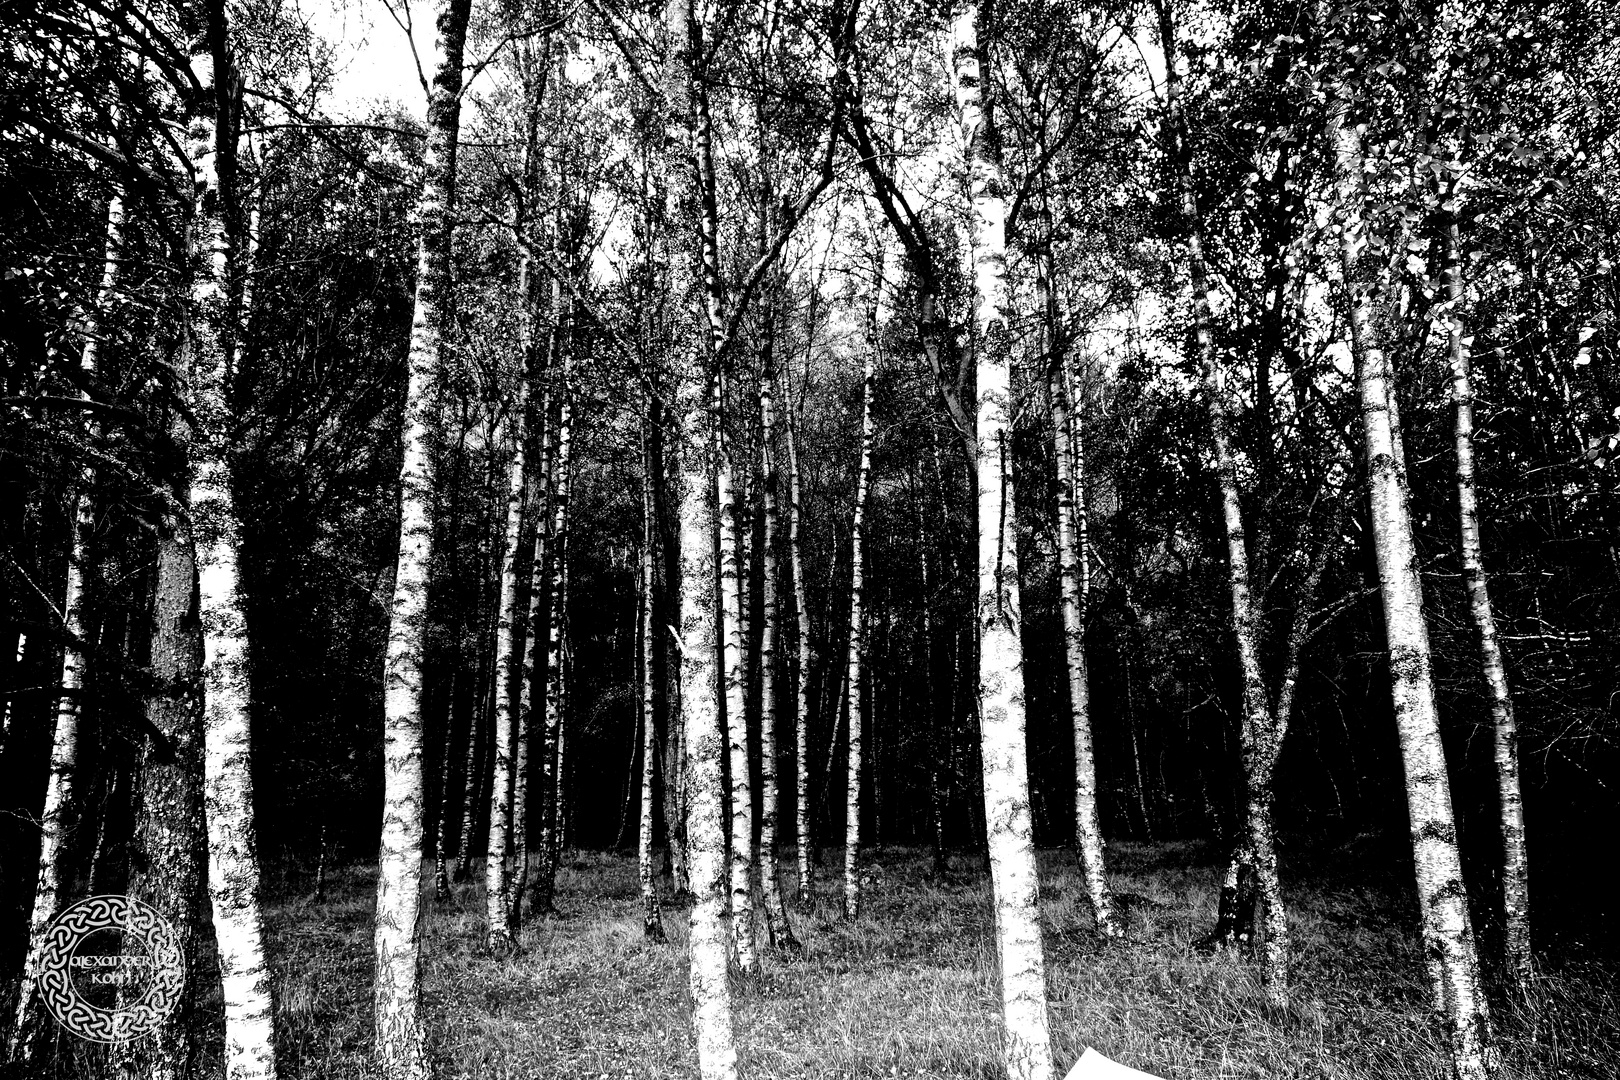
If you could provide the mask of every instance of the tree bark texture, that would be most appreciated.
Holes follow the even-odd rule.
[[[720,727],[719,612],[717,600],[715,553],[714,427],[719,423],[710,406],[710,373],[703,362],[704,302],[701,286],[702,263],[701,184],[695,134],[694,70],[703,41],[691,0],[666,0],[664,27],[663,101],[665,128],[663,159],[676,356],[676,420],[680,430],[673,497],[678,508],[680,685],[676,710],[686,746],[688,871],[694,896],[689,935],[689,977],[699,1070],[702,1080],[736,1080],[737,1060],[727,954],[723,739]]]
[[[1343,272],[1350,295],[1350,322],[1366,447],[1373,534],[1389,652],[1393,702],[1404,769],[1423,941],[1436,1007],[1448,1032],[1454,1065],[1461,1080],[1481,1080],[1489,1074],[1489,1031],[1479,983],[1473,932],[1462,873],[1455,821],[1435,702],[1431,654],[1406,491],[1392,413],[1389,363],[1374,310],[1380,273],[1374,260],[1361,258],[1367,244],[1362,138],[1346,115],[1350,101],[1342,96],[1333,105],[1329,127],[1341,221]]]
[[[863,528],[870,486],[873,433],[874,352],[877,346],[875,313],[869,313],[863,377],[861,433],[854,512],[851,529],[851,591],[847,662],[847,713],[848,717],[843,901],[845,918],[853,921],[859,916],[860,890],[859,861],[861,841],[861,799],[862,757],[865,714],[862,701],[863,671],[866,661],[866,632]]]
[[[994,126],[984,54],[979,37],[979,4],[958,3],[952,8],[948,59],[967,166],[971,203],[977,380],[975,443],[978,531],[978,576],[976,619],[980,637],[978,686],[985,816],[1002,987],[1004,1062],[1010,1080],[1046,1080],[1053,1075],[1027,767],[1026,722],[1011,458],[1012,429],[1006,228],[1008,188]]]
[[[1448,346],[1452,371],[1451,392],[1453,407],[1461,557],[1470,612],[1480,639],[1481,663],[1490,703],[1503,858],[1504,951],[1508,970],[1521,985],[1531,973],[1532,956],[1528,915],[1528,868],[1514,709],[1484,563],[1478,503],[1474,441],[1474,404],[1469,347],[1461,310],[1464,299],[1463,261],[1458,228],[1452,221],[1447,236]]]
[[[471,0],[444,0],[434,8],[432,40],[424,68],[432,72],[422,187],[417,205],[420,234],[402,441],[399,542],[384,668],[384,795],[374,936],[376,967],[374,1002],[376,1060],[384,1080],[419,1080],[428,1074],[420,1014],[420,892],[422,824],[422,674],[428,575],[433,534],[429,434],[434,415],[432,399],[441,364],[441,313],[451,285],[449,214],[454,194],[454,160],[459,128],[464,49]]]

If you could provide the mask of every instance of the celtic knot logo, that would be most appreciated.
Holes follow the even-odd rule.
[[[186,969],[179,939],[170,923],[152,907],[130,896],[100,895],[83,899],[62,911],[49,927],[37,980],[42,999],[58,1022],[71,1032],[87,1040],[116,1044],[153,1032],[178,1003]]]

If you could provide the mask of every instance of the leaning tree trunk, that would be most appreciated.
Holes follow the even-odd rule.
[[[1448,331],[1455,424],[1456,470],[1462,563],[1471,614],[1480,638],[1482,668],[1490,698],[1503,856],[1504,950],[1510,976],[1522,985],[1530,975],[1532,959],[1528,918],[1528,879],[1523,808],[1518,762],[1516,722],[1483,558],[1475,470],[1473,394],[1469,350],[1461,312],[1464,295],[1463,263],[1456,221],[1451,222],[1447,236]]]
[[[1105,936],[1116,936],[1119,932],[1112,913],[1112,900],[1106,876],[1089,708],[1089,693],[1084,636],[1085,610],[1082,589],[1083,540],[1077,536],[1076,522],[1082,512],[1076,507],[1076,493],[1084,481],[1081,453],[1072,423],[1067,383],[1060,358],[1047,359],[1058,481],[1058,519],[1060,602],[1069,687],[1074,753],[1075,799],[1074,808],[1076,841],[1082,873],[1098,931]]]
[[[1012,420],[1006,236],[1007,186],[993,123],[988,83],[980,75],[989,68],[979,44],[979,4],[970,1],[953,7],[949,48],[956,108],[966,151],[971,200],[978,394],[974,446],[978,492],[978,580],[976,622],[980,632],[979,695],[985,814],[1002,988],[1004,1064],[1011,1080],[1046,1080],[1053,1075],[1028,781],[1023,659],[1019,620],[1018,563],[1011,464]]]
[[[79,646],[86,638],[86,580],[95,515],[93,498],[94,470],[84,466],[69,497],[69,552],[65,595],[62,610],[65,637],[61,670],[61,691],[54,719],[46,797],[40,820],[38,871],[29,924],[28,944],[19,990],[10,1053],[16,1060],[31,1061],[33,1036],[40,1026],[29,1018],[35,1003],[35,983],[48,929],[70,885],[68,850],[63,849],[73,802],[80,711],[84,687],[85,657]],[[106,313],[115,297],[122,269],[125,213],[122,197],[115,193],[108,202],[103,272],[95,298],[84,319],[80,371],[86,386],[96,375]],[[87,430],[88,439],[95,441],[97,425],[92,421]],[[25,638],[18,640],[17,661],[21,665]],[[80,400],[89,401],[88,392],[81,389]]]
[[[848,746],[845,803],[846,807],[843,898],[845,919],[854,920],[858,917],[860,896],[859,859],[861,838],[860,795],[862,768],[862,737],[865,719],[861,696],[866,649],[863,527],[870,486],[873,429],[874,352],[877,346],[875,314],[869,313],[867,346],[863,371],[862,418],[856,494],[851,533],[852,570],[847,675]]]
[[[653,836],[656,757],[654,655],[657,622],[654,616],[654,603],[656,592],[656,563],[655,546],[657,535],[654,517],[653,484],[655,465],[650,439],[643,429],[643,540],[641,556],[641,607],[639,624],[640,668],[640,712],[642,759],[640,782],[641,800],[638,836],[638,872],[643,908],[644,937],[661,944],[666,940],[653,865]],[[649,417],[649,424],[656,422],[656,415]]]
[[[705,370],[703,343],[701,184],[694,128],[694,68],[701,49],[701,34],[692,0],[666,0],[663,98],[665,130],[663,170],[669,238],[670,293],[675,322],[676,373],[676,416],[680,432],[673,492],[678,509],[680,694],[672,714],[683,726],[687,757],[687,821],[688,867],[694,898],[689,931],[689,979],[700,1076],[705,1080],[736,1080],[737,1060],[727,954],[723,749],[719,715],[718,625],[714,529],[714,430],[720,419],[710,408],[709,382],[714,376]]]
[[[772,450],[774,427],[774,371],[767,371],[760,382],[761,480],[764,525],[762,555],[762,629],[760,651],[761,683],[761,785],[760,872],[763,882],[766,919],[773,944],[781,948],[796,949],[799,945],[792,931],[781,892],[777,840],[780,811],[780,793],[777,770],[775,654],[779,618],[775,537],[778,530],[777,497],[777,475]]]
[[[1168,60],[1166,82],[1167,127],[1185,221],[1196,338],[1221,499],[1228,560],[1227,575],[1232,607],[1232,623],[1242,683],[1243,717],[1240,730],[1245,788],[1245,846],[1253,861],[1255,883],[1265,912],[1262,972],[1268,1000],[1279,1005],[1286,1001],[1288,950],[1286,915],[1278,883],[1271,809],[1274,801],[1269,778],[1282,736],[1271,707],[1260,659],[1263,617],[1253,593],[1247,548],[1247,537],[1225,397],[1225,380],[1214,342],[1214,320],[1209,301],[1210,284],[1203,254],[1203,225],[1198,206],[1181,97],[1181,79],[1176,69],[1174,28],[1169,0],[1160,0],[1160,36]]]
[[[420,1015],[420,893],[422,830],[422,667],[428,578],[432,539],[429,428],[433,419],[432,399],[441,366],[441,304],[450,285],[450,209],[454,192],[454,156],[459,127],[463,54],[471,0],[444,0],[435,12],[423,185],[417,202],[421,229],[403,425],[400,485],[400,533],[384,668],[384,792],[374,937],[376,961],[374,1001],[376,1059],[385,1080],[417,1080],[428,1075]]]
[[[1361,402],[1373,532],[1389,651],[1393,701],[1403,763],[1424,949],[1427,958],[1434,1004],[1446,1028],[1453,1063],[1461,1080],[1482,1080],[1489,1075],[1489,1029],[1478,978],[1477,962],[1434,692],[1431,654],[1402,464],[1394,433],[1389,363],[1373,308],[1380,272],[1375,260],[1360,257],[1367,243],[1362,137],[1346,116],[1349,100],[1338,98],[1329,117],[1329,130],[1341,220],[1344,275],[1350,290],[1350,326]]]
[[[811,813],[809,792],[810,740],[808,720],[812,650],[810,617],[801,554],[800,531],[801,492],[793,411],[789,406],[786,427],[789,480],[788,547],[798,633],[797,660],[794,669],[795,803],[797,894],[800,901],[808,899],[812,880],[811,844]]]

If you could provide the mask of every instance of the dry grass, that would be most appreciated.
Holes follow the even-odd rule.
[[[1296,998],[1285,1013],[1266,1007],[1252,966],[1232,954],[1203,955],[1192,944],[1214,921],[1214,874],[1190,847],[1116,845],[1111,851],[1113,885],[1130,899],[1128,942],[1097,939],[1070,858],[1043,853],[1043,902],[1053,1030],[1060,1066],[1067,1067],[1089,1044],[1120,1061],[1174,1080],[1229,1078],[1446,1078],[1440,1045],[1423,1017],[1422,969],[1398,902],[1366,885],[1292,887]],[[811,1080],[865,1077],[996,1078],[998,999],[987,880],[960,860],[950,882],[929,881],[922,854],[884,851],[875,860],[867,910],[858,924],[845,924],[831,890],[793,911],[803,954],[769,956],[762,977],[736,983],[743,1075]],[[558,916],[526,926],[519,957],[496,960],[481,950],[482,890],[460,886],[450,904],[429,907],[424,955],[425,1007],[436,1074],[451,1077],[684,1078],[696,1075],[685,993],[685,912],[666,909],[667,946],[643,941],[632,859],[582,854],[567,861],[558,876]],[[282,1075],[303,1080],[368,1076],[371,874],[352,868],[337,875],[326,903],[292,900],[271,909]],[[1620,1058],[1620,1001],[1607,974],[1566,970],[1543,979],[1530,1000],[1499,1005],[1496,1019],[1505,1080],[1616,1076]]]

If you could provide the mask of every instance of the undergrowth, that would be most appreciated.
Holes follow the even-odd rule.
[[[1194,946],[1215,920],[1215,873],[1190,846],[1114,844],[1110,849],[1110,882],[1125,901],[1126,940],[1097,937],[1071,856],[1042,853],[1042,906],[1052,1031],[1059,1070],[1066,1070],[1088,1045],[1123,1063],[1172,1080],[1307,1078],[1444,1080],[1449,1076],[1440,1039],[1425,1015],[1426,987],[1410,918],[1389,892],[1352,879],[1286,885],[1294,950],[1291,1004],[1283,1011],[1267,1005],[1254,965],[1232,952],[1203,953]],[[734,980],[742,1075],[797,1080],[998,1077],[998,987],[987,878],[975,862],[957,858],[947,879],[930,879],[926,853],[884,850],[870,860],[865,912],[854,925],[843,921],[835,881],[820,882],[807,903],[790,905],[801,953],[768,952],[761,976]],[[666,905],[667,946],[643,940],[633,858],[580,852],[559,869],[556,915],[526,920],[517,956],[496,959],[482,947],[483,890],[460,884],[447,904],[424,898],[424,1013],[435,1076],[478,1078],[688,1078],[697,1075],[685,980],[686,914]],[[353,866],[332,874],[325,901],[286,895],[268,912],[282,1075],[295,1080],[366,1078],[370,1070],[372,872]],[[1524,999],[1493,990],[1493,1021],[1503,1080],[1614,1077],[1620,1070],[1620,1000],[1610,974],[1568,964],[1542,975]]]

